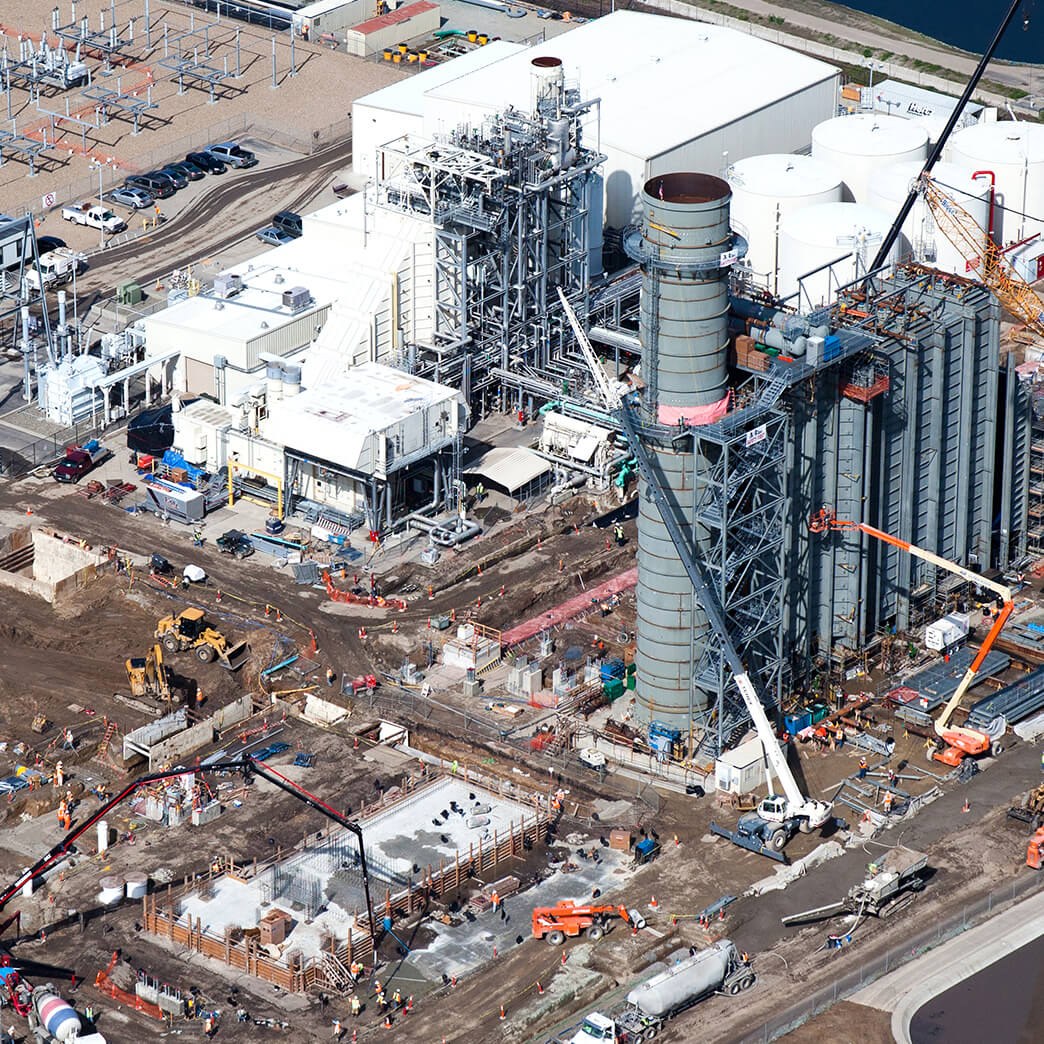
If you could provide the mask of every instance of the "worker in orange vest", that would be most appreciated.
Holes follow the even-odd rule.
[[[495,889],[491,894],[492,911],[496,914],[500,902],[500,898],[498,893]]]
[[[889,791],[885,791],[883,802],[884,806],[884,811],[886,815],[890,815],[893,801],[893,794]]]

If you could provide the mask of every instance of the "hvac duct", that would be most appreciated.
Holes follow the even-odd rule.
[[[653,178],[645,184],[641,200],[644,218],[640,232],[627,237],[627,250],[642,266],[640,333],[644,388],[641,409],[646,420],[662,425],[706,422],[724,410],[727,400],[728,275],[722,257],[736,243],[729,226],[730,187],[718,177],[695,173],[676,173]],[[693,671],[708,641],[708,625],[677,553],[643,480],[640,489],[638,531],[637,708],[640,721],[656,720],[687,731],[693,711],[707,706],[713,696],[693,687]],[[667,439],[649,446],[668,499],[688,521],[693,509],[696,461],[692,452]],[[683,528],[693,535],[697,554],[702,554],[710,536],[695,520]]]

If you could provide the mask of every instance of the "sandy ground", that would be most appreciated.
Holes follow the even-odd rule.
[[[277,37],[277,89],[272,89],[272,36],[259,27],[225,19],[209,32],[209,64],[223,70],[227,58],[230,74],[235,72],[235,35],[239,32],[241,78],[224,81],[215,104],[210,104],[208,90],[191,86],[179,97],[176,73],[159,64],[163,59],[163,24],[167,23],[169,53],[176,56],[175,38],[189,32],[191,10],[176,4],[151,3],[152,48],[146,46],[143,20],[144,0],[123,0],[116,9],[122,33],[130,17],[137,18],[133,42],[124,65],[106,73],[102,61],[89,58],[95,85],[144,96],[151,81],[153,102],[159,107],[143,116],[141,132],[135,137],[131,120],[115,117],[105,126],[89,129],[87,142],[90,158],[79,155],[82,128],[77,124],[67,124],[58,151],[41,154],[38,178],[26,179],[27,166],[16,159],[0,167],[0,209],[18,211],[22,203],[39,210],[39,196],[76,182],[90,175],[89,159],[94,157],[123,173],[150,168],[179,157],[208,138],[211,129],[225,139],[228,121],[259,119],[292,138],[307,142],[314,132],[349,118],[352,99],[407,76],[400,67],[361,59],[298,41],[295,45],[296,76],[290,77],[290,50],[286,34]],[[52,0],[0,0],[0,23],[8,39],[8,52],[17,55],[17,35],[50,33]],[[95,121],[94,102],[78,92],[43,87],[39,107],[53,111],[80,112],[82,120]],[[19,133],[50,123],[21,87],[12,85],[11,112]],[[77,16],[89,15],[91,30],[97,29],[99,10],[109,5],[93,0],[77,5]],[[202,35],[182,40],[185,55],[196,48],[201,62],[206,44]],[[211,17],[196,10],[195,23],[199,28]],[[115,180],[110,171],[105,183]],[[67,4],[60,13],[67,18]]]

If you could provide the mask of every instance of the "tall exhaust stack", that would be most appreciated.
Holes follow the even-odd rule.
[[[730,188],[724,180],[701,173],[673,173],[650,179],[643,188],[641,229],[628,238],[627,249],[642,266],[640,337],[642,348],[642,419],[649,425],[676,429],[680,422],[696,425],[715,422],[727,409],[728,257],[735,244],[729,225]],[[639,720],[661,722],[687,733],[693,712],[706,708],[714,696],[694,686],[693,676],[709,638],[707,618],[697,600],[667,530],[642,480],[639,491],[636,686],[636,702]],[[710,537],[693,518],[695,459],[689,440],[648,439],[650,452],[666,494],[700,555]]]

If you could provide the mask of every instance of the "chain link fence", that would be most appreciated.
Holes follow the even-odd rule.
[[[0,445],[0,477],[13,478],[27,474],[38,467],[52,463],[63,457],[67,446],[81,443],[94,436],[98,435],[104,426],[101,413],[96,421],[84,420],[74,426],[52,434],[35,438],[27,436],[25,444],[17,445],[17,437],[10,439],[14,446]],[[8,432],[16,433],[17,429],[7,425]]]
[[[902,945],[891,949],[876,959],[860,961],[857,968],[823,988],[808,995],[801,1001],[741,1038],[741,1044],[766,1044],[783,1036],[812,1017],[824,1011],[863,987],[986,919],[1000,907],[1038,892],[1044,885],[1044,875],[1032,874],[1018,877],[1008,886],[990,892],[980,899],[963,907],[959,913],[908,939]]]

